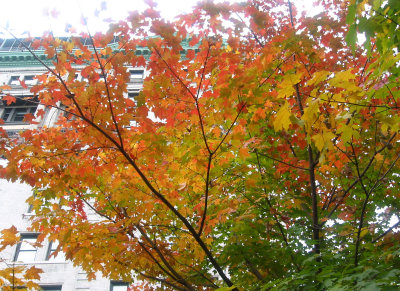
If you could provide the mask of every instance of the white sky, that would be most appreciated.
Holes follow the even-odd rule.
[[[0,14],[0,26],[9,28],[15,35],[24,37],[28,35],[23,32],[29,31],[33,37],[42,35],[44,31],[53,31],[54,35],[66,35],[64,31],[67,23],[70,23],[80,31],[85,29],[79,29],[81,14],[88,18],[89,29],[93,33],[97,31],[105,31],[109,25],[99,20],[102,19],[111,18],[115,20],[125,19],[128,15],[128,11],[141,10],[145,7],[144,0],[39,0],[0,0],[1,5]],[[170,19],[179,14],[186,12],[190,12],[198,0],[155,0],[163,17]],[[295,4],[302,3],[310,9],[312,0],[292,0]],[[47,16],[45,16],[54,9],[59,12],[57,19]],[[10,36],[0,27],[0,38],[9,38]],[[106,2],[106,10],[101,11],[101,2]],[[94,13],[96,9],[100,11],[99,16],[95,17]],[[240,2],[240,0],[227,0],[233,2]]]
[[[101,19],[111,18],[115,20],[125,19],[128,15],[128,11],[141,10],[145,7],[144,0],[110,0],[106,1],[102,0],[7,0],[0,0],[2,2],[0,13],[0,25],[4,27],[6,26],[15,33],[20,34],[29,30],[33,36],[40,36],[44,31],[49,30],[53,31],[55,35],[64,34],[64,30],[67,23],[79,28],[81,15],[83,15],[88,18],[89,29],[93,32],[107,29],[108,24],[98,20]],[[198,2],[194,0],[157,0],[158,7],[164,17],[171,19],[175,16],[184,12],[190,12],[192,7]],[[59,13],[57,20],[47,16],[47,11],[51,11],[55,8]],[[106,10],[101,11],[101,2],[106,2]],[[95,17],[94,13],[96,9],[100,11],[99,16]]]

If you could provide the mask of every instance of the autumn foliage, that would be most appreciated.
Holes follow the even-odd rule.
[[[1,174],[10,180],[22,179],[37,190],[30,200],[36,212],[32,227],[58,241],[66,256],[91,274],[100,271],[106,276],[127,281],[144,280],[137,290],[163,287],[178,290],[269,290],[327,290],[333,287],[359,291],[366,286],[397,288],[400,284],[399,235],[394,224],[400,208],[399,200],[400,116],[398,55],[392,43],[385,44],[385,52],[377,50],[374,42],[380,37],[371,32],[369,40],[373,44],[366,49],[355,40],[357,34],[348,35],[349,22],[369,11],[368,3],[353,5],[349,18],[347,1],[322,1],[323,12],[313,17],[297,14],[294,5],[284,1],[253,1],[243,4],[218,4],[203,2],[191,13],[171,22],[161,19],[152,3],[144,13],[133,12],[127,20],[112,25],[107,33],[83,34],[65,42],[49,34],[33,44],[35,48],[43,47],[53,62],[31,90],[45,106],[60,108],[58,126],[24,131],[20,135],[24,142],[16,144],[10,139],[3,139],[2,149],[9,162]],[[146,76],[141,93],[133,99],[127,98],[128,67],[146,67]],[[83,46],[80,36],[92,39],[92,46]],[[149,55],[136,54],[138,47],[149,49]],[[118,36],[118,47],[113,49],[108,44]],[[97,221],[88,219],[88,212],[97,213]],[[81,80],[74,78],[78,72],[83,76]]]

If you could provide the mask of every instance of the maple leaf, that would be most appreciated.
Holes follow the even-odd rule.
[[[332,141],[336,136],[334,133],[325,131],[321,133],[323,134],[317,134],[312,136],[312,138],[318,150],[321,151],[326,148],[330,148],[334,145],[332,145]]]
[[[25,89],[28,88],[24,80],[19,80],[20,85]]]
[[[0,90],[11,90],[11,87],[8,85],[2,85],[1,87],[0,85]]]
[[[44,271],[40,269],[35,267],[36,266],[32,266],[25,271],[24,278],[28,280],[40,280],[40,274],[44,273],[42,272]]]
[[[1,230],[1,234],[0,251],[4,250],[6,247],[14,245],[19,242],[20,239],[19,234],[15,226],[11,226],[9,229],[5,229]]]
[[[7,102],[6,103],[7,105],[11,105],[11,104],[16,102],[16,98],[10,95],[7,95],[3,97],[3,100]]]
[[[284,130],[288,130],[291,123],[290,117],[291,115],[291,113],[289,109],[289,104],[288,102],[284,102],[286,103],[282,106],[281,107],[277,113],[273,122],[274,128],[277,131]]]

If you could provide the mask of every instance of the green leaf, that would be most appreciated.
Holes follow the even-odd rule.
[[[348,7],[348,13],[346,17],[346,23],[349,24],[353,24],[355,20],[356,15],[357,5],[355,4],[353,4]]]
[[[357,40],[357,33],[356,24],[352,24],[349,29],[347,34],[345,38],[347,44],[354,50],[355,48],[355,44]]]

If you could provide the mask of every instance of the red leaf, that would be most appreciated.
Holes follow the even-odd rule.
[[[35,39],[32,43],[32,48],[36,50],[37,49],[40,47],[41,43],[40,39]]]
[[[28,88],[24,80],[19,80],[21,86],[25,89],[27,89]]]
[[[189,59],[193,59],[195,56],[195,51],[193,49],[189,49],[186,55],[187,58]]]
[[[190,46],[192,46],[196,45],[199,41],[200,38],[195,36],[192,36],[192,38],[189,43]]]
[[[25,114],[24,119],[24,121],[29,123],[32,124],[39,124],[33,120],[36,118],[33,114],[29,113],[27,114]]]
[[[247,113],[248,111],[246,107],[246,102],[242,102],[244,101],[240,102],[239,102],[236,107],[237,107],[238,112]]]

